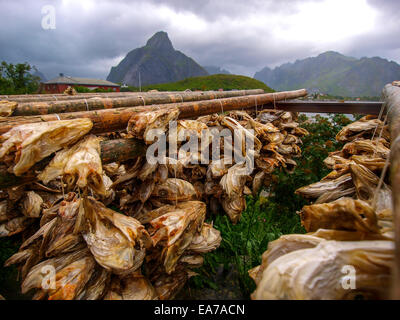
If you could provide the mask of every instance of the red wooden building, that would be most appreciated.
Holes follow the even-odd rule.
[[[83,78],[71,77],[60,74],[60,76],[56,78],[43,83],[42,82],[42,87],[46,92],[51,93],[63,93],[68,86],[75,87],[79,86],[88,88],[92,90],[97,88],[106,89],[106,90],[110,89],[115,92],[120,92],[120,85],[111,82],[106,80],[99,79]]]

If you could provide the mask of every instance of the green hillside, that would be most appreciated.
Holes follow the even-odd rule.
[[[217,90],[221,89],[226,90],[263,89],[267,92],[272,92],[274,91],[261,81],[244,76],[237,75],[217,74],[218,75],[203,76],[199,77],[187,78],[187,79],[172,83],[157,84],[145,86],[142,87],[142,91],[156,90],[161,91],[183,91],[187,89],[193,90],[200,90],[204,91],[211,90]],[[138,91],[139,88],[129,87],[130,90],[134,91]]]

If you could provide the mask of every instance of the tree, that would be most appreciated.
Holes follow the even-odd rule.
[[[40,83],[40,78],[32,75],[30,72],[32,68],[28,63],[10,64],[4,61],[0,64],[0,94],[16,94],[33,93],[37,91]]]

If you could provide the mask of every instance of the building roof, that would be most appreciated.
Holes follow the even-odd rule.
[[[120,85],[111,82],[106,80],[98,79],[84,78],[72,77],[60,75],[59,77],[53,79],[43,83],[48,84],[57,84],[78,85],[84,85],[103,86],[109,86],[120,87]]]

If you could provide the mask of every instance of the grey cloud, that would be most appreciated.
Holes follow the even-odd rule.
[[[268,27],[266,23],[270,17],[278,17],[283,24],[286,16],[297,12],[305,2],[321,2],[321,0],[258,0],[238,1],[207,0],[201,1],[175,0],[164,1],[158,0],[113,0],[97,0],[92,8],[86,9],[74,1],[67,5],[60,0],[16,1],[0,0],[1,9],[0,16],[0,60],[15,62],[27,61],[35,65],[49,77],[54,77],[59,71],[70,75],[105,78],[111,66],[115,64],[131,50],[145,44],[147,39],[159,30],[167,31],[176,49],[192,57],[201,64],[222,66],[233,72],[252,76],[255,72],[266,66],[273,66],[320,53],[321,47],[312,41],[301,43],[293,43],[285,39],[278,39]],[[342,43],[336,44],[330,49],[360,57],[378,55],[399,61],[400,47],[398,33],[399,1],[386,1],[368,0],[369,4],[376,10],[378,19],[376,28],[367,35],[361,35]],[[52,3],[56,6],[57,30],[45,30],[41,28],[41,6]],[[176,14],[189,17],[182,26],[176,20]],[[244,20],[251,23],[242,24]]]

